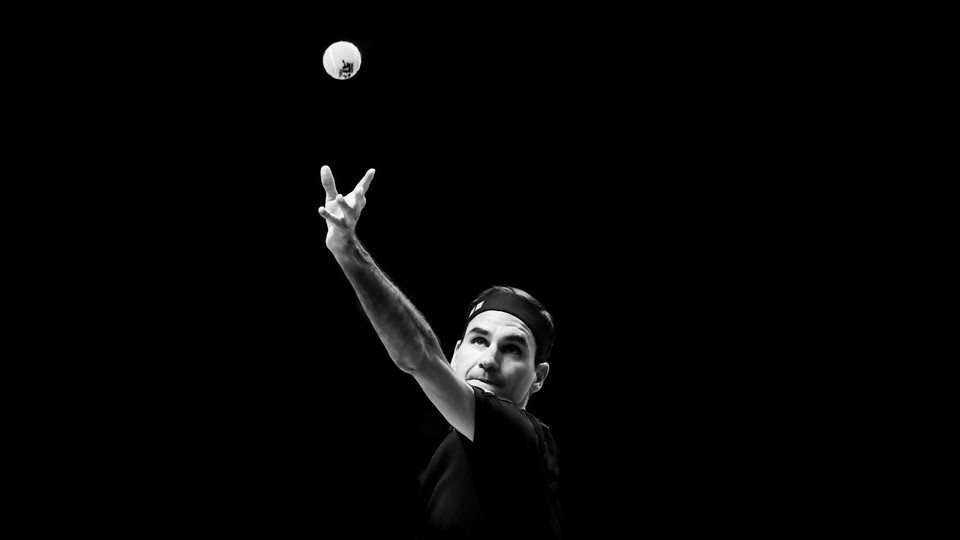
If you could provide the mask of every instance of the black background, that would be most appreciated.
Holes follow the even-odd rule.
[[[117,76],[118,84],[95,90],[113,111],[102,151],[138,184],[117,194],[137,226],[111,230],[112,247],[125,254],[105,276],[122,290],[108,321],[89,340],[108,335],[122,361],[102,363],[102,380],[120,381],[103,397],[85,446],[110,474],[92,479],[136,530],[182,529],[325,533],[343,528],[376,538],[408,538],[420,515],[416,478],[442,434],[440,419],[414,381],[392,365],[344,275],[323,244],[321,165],[330,165],[341,193],[348,192],[370,167],[378,169],[357,233],[378,263],[427,318],[449,355],[462,329],[463,312],[474,295],[492,284],[520,286],[541,300],[556,318],[557,336],[549,379],[528,408],[552,428],[561,450],[562,499],[569,538],[602,538],[627,526],[642,530],[757,527],[757,515],[775,512],[767,457],[794,443],[774,436],[779,419],[765,404],[785,384],[782,367],[770,368],[771,354],[789,364],[798,353],[795,343],[780,341],[774,306],[786,293],[771,277],[793,261],[774,254],[777,240],[766,226],[784,192],[764,181],[776,149],[766,137],[763,88],[777,83],[741,77],[764,64],[750,44],[710,26],[710,13],[632,15],[447,13],[411,12],[371,15],[365,5],[349,13],[224,13],[176,16],[169,26],[138,18],[123,31],[138,46],[124,52],[121,38],[101,44],[112,56],[98,67]],[[358,45],[364,61],[354,78],[336,81],[324,72],[321,59],[326,46],[341,39]],[[795,172],[781,163],[778,183]]]

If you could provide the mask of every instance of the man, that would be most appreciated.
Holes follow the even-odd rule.
[[[326,194],[326,204],[318,210],[327,223],[326,245],[343,270],[393,362],[412,377],[451,426],[422,477],[425,511],[417,538],[561,538],[560,507],[557,492],[557,448],[548,428],[525,409],[531,395],[542,388],[551,367],[545,362],[551,351],[554,332],[552,317],[536,299],[520,289],[494,286],[480,294],[469,307],[463,338],[456,343],[450,363],[442,352],[439,341],[422,315],[379,268],[356,237],[355,231],[375,170],[371,168],[348,196],[339,195],[330,168],[323,166],[320,177]]]

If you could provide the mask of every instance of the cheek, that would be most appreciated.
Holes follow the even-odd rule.
[[[456,364],[454,368],[457,373],[464,374],[468,371],[472,365],[473,361],[468,354],[466,354],[461,350],[456,353],[454,360]]]
[[[521,364],[516,365],[511,374],[513,379],[522,385],[528,384],[530,382],[534,379],[534,372],[525,365]]]
[[[536,379],[536,373],[532,366],[527,366],[525,376],[525,383],[528,385],[533,383]]]

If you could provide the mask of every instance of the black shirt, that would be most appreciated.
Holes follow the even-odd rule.
[[[557,447],[549,429],[530,413],[517,407],[513,402],[473,386],[476,402],[474,441],[470,440],[451,428],[436,451],[422,476],[422,492],[426,507],[417,538],[426,539],[522,538],[528,540],[561,538],[558,481]]]

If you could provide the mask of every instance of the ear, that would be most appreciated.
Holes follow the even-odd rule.
[[[531,387],[531,394],[539,391],[542,387],[549,373],[550,367],[549,363],[543,362],[535,367],[535,376],[536,378]]]
[[[456,354],[462,342],[462,340],[458,340],[455,345],[453,353],[451,357],[451,366],[456,369]]]

